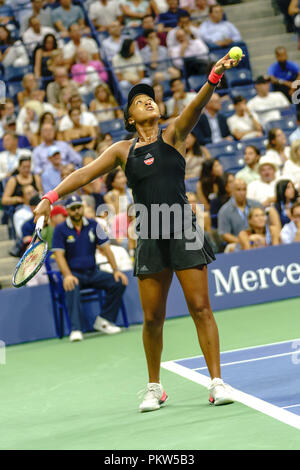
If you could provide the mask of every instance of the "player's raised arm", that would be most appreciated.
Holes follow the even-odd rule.
[[[228,52],[228,54],[218,61],[213,68],[208,78],[208,80],[200,90],[195,97],[183,110],[179,117],[177,117],[174,123],[175,139],[181,141],[185,139],[194,127],[198,121],[203,108],[206,106],[215,90],[225,71],[233,67],[237,66],[240,60],[231,59]]]
[[[50,214],[51,204],[52,204],[62,197],[71,193],[84,186],[98,177],[109,172],[117,166],[123,164],[126,152],[124,150],[124,142],[121,141],[114,144],[104,151],[103,154],[94,161],[87,165],[77,170],[71,174],[65,179],[55,188],[44,196],[34,211],[35,223],[40,216],[45,216],[45,225],[47,222]]]

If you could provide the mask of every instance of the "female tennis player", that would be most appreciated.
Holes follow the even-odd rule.
[[[211,97],[225,70],[235,67],[239,62],[231,59],[228,54],[216,63],[209,76],[208,80],[193,99],[182,112],[162,133],[159,129],[160,112],[155,101],[153,88],[144,84],[135,85],[129,92],[127,105],[124,110],[125,129],[137,132],[137,138],[118,142],[109,147],[100,157],[88,165],[74,172],[59,184],[56,188],[45,195],[35,210],[35,220],[44,215],[47,222],[52,203],[120,165],[124,170],[133,193],[135,203],[146,209],[139,219],[140,233],[137,244],[134,272],[138,281],[141,302],[144,314],[143,341],[148,368],[149,380],[142,403],[139,408],[141,412],[157,410],[165,403],[167,396],[160,382],[160,368],[163,340],[163,327],[166,311],[167,297],[174,271],[182,287],[190,313],[195,324],[201,349],[204,355],[211,379],[209,401],[217,405],[233,402],[231,389],[221,378],[218,328],[211,310],[208,290],[207,265],[215,259],[212,249],[189,211],[184,185],[186,139],[198,120],[202,110]],[[170,223],[158,222],[157,228],[156,220],[152,220],[152,208],[158,205],[183,210],[176,213]],[[156,235],[152,236],[153,227]]]

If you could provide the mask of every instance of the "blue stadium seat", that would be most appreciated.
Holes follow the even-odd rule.
[[[231,99],[227,99],[223,101],[222,102],[221,112],[224,116],[228,117],[232,116],[235,112],[233,103]]]
[[[197,189],[197,183],[199,180],[200,174],[198,178],[190,178],[185,180],[186,193],[187,192],[191,192],[196,193]]]
[[[265,127],[267,132],[268,131],[273,128],[279,128],[283,130],[285,132],[293,131],[298,127],[297,124],[296,117],[288,117],[280,119],[270,121],[268,122]]]
[[[5,76],[4,74],[5,81],[15,81],[22,80],[23,76],[29,73],[33,73],[33,69],[32,65],[27,65],[29,66],[21,67],[16,67],[10,66],[5,68]]]
[[[7,85],[8,96],[14,100],[14,104],[16,105],[18,104],[17,95],[19,92],[23,91],[23,86],[21,81],[14,81],[12,82],[8,82]]]
[[[236,149],[236,142],[233,141],[231,142],[222,141],[222,142],[215,144],[207,144],[206,147],[209,151],[211,154],[212,158],[216,158],[220,155],[231,155],[235,153]]]
[[[225,76],[227,81],[228,87],[231,88],[237,86],[242,86],[252,84],[253,82],[252,74],[250,70],[246,68],[240,68],[235,69],[231,69],[225,72]]]
[[[204,85],[207,80],[207,75],[193,75],[187,78],[188,82],[189,88],[191,91],[195,91],[198,92],[203,85]]]
[[[257,94],[255,87],[250,85],[246,85],[244,86],[237,86],[230,89],[230,94],[231,98],[233,98],[240,95],[244,97],[248,101],[256,96]]]
[[[238,155],[233,154],[231,155],[219,155],[218,159],[222,166],[224,171],[226,172],[230,172],[235,173],[244,167],[244,161],[242,157]]]
[[[252,145],[256,147],[260,150],[261,154],[263,154],[266,150],[267,140],[268,142],[267,136],[262,136],[264,137],[259,137],[248,139],[244,142],[247,142],[247,145]]]
[[[63,338],[65,331],[64,324],[66,320],[67,334],[70,334],[71,326],[65,300],[65,292],[63,286],[63,281],[62,276],[57,267],[55,260],[52,256],[52,252],[50,251],[47,256],[45,263],[46,270],[48,277],[52,304],[53,316],[55,325],[56,333],[59,338]],[[81,302],[96,302],[100,304],[100,311],[104,301],[105,292],[103,290],[89,289],[82,289],[80,292]],[[129,324],[126,308],[123,299],[120,308],[122,314],[123,322],[125,327],[128,328]]]
[[[128,134],[124,126],[124,121],[121,119],[116,119],[114,120],[108,121],[104,121],[99,124],[101,133],[104,134],[110,134],[112,137],[114,142],[125,139],[126,135]]]

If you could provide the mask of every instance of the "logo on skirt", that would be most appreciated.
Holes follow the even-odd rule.
[[[145,158],[144,161],[145,164],[147,165],[151,165],[154,161],[154,157],[149,153],[148,153]]]

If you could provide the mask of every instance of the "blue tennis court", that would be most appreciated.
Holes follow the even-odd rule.
[[[300,429],[300,339],[229,351],[221,353],[222,379],[236,389],[236,400],[284,422]],[[198,356],[164,363],[163,367],[202,385],[207,386],[209,382],[209,375],[203,356]]]

